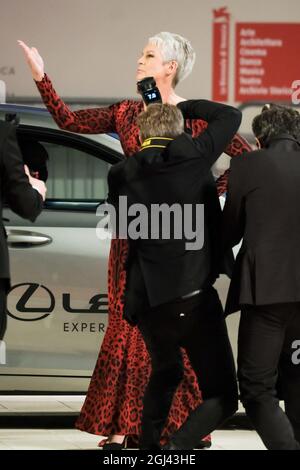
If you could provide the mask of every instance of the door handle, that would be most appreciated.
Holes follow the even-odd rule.
[[[11,230],[7,229],[7,242],[10,247],[17,248],[27,248],[44,245],[48,244],[52,242],[52,238],[47,235],[35,232],[28,231],[22,230]]]

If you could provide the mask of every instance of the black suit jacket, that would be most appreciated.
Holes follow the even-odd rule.
[[[108,175],[109,189],[108,201],[118,207],[118,196],[127,196],[128,204],[141,203],[150,209],[152,204],[178,204],[182,207],[187,204],[194,208],[199,204],[204,204],[205,223],[204,228],[204,246],[199,250],[186,250],[187,238],[165,240],[161,238],[157,240],[149,239],[130,240],[129,271],[135,268],[134,282],[127,283],[137,298],[143,291],[143,283],[151,306],[156,306],[212,284],[220,272],[221,243],[219,239],[221,228],[221,211],[215,183],[211,171],[211,167],[235,134],[240,124],[241,113],[232,107],[203,100],[182,101],[179,106],[185,119],[205,119],[208,123],[208,127],[199,137],[194,138],[184,133],[175,139],[151,138],[144,142],[140,151],[126,160],[112,167]],[[135,288],[138,281],[141,288]]]
[[[259,305],[300,301],[300,146],[294,138],[288,135],[281,135],[271,141],[268,148],[263,150],[252,152],[232,160],[228,188],[228,192],[224,210],[223,229],[224,243],[226,248],[234,246],[243,238],[243,242],[237,257],[226,305],[226,313],[231,313],[240,309],[243,304]]]
[[[17,142],[15,125],[7,122],[0,121],[0,195],[1,193],[0,203],[0,278],[9,280],[10,276],[8,251],[6,239],[6,234],[2,219],[2,210],[4,198],[12,210],[22,217],[30,220],[33,222],[41,211],[43,206],[43,201],[41,196],[36,190],[31,187],[27,176],[24,171],[24,163]]]

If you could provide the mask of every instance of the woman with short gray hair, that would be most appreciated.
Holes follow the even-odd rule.
[[[196,55],[191,43],[180,35],[168,32],[162,32],[152,37],[149,38],[148,42],[156,45],[160,49],[163,58],[165,62],[175,60],[177,63],[177,70],[173,82],[174,89],[178,83],[186,78],[191,72],[195,63]]]
[[[108,273],[108,287],[109,321],[83,408],[76,425],[81,430],[103,436],[110,436],[105,448],[116,449],[121,448],[125,436],[139,436],[140,426],[143,396],[150,373],[150,359],[141,335],[138,329],[129,325],[122,317],[123,307],[123,300],[126,278],[125,264],[128,250],[127,239],[113,239],[111,245]],[[118,133],[125,156],[130,157],[140,149],[139,130],[136,119],[145,107],[143,101],[126,100],[113,104],[106,108],[96,108],[72,112],[55,91],[49,77],[44,72],[44,62],[37,50],[19,41],[43,101],[59,127],[73,132],[94,134],[113,132]],[[153,77],[160,92],[163,102],[175,105],[184,100],[175,93],[175,86],[191,73],[195,60],[195,53],[189,41],[180,35],[167,32],[162,32],[150,38],[138,60],[136,75],[136,82],[148,77]],[[191,410],[201,403],[201,393],[198,386],[196,377],[184,353],[184,378],[176,392],[163,434],[164,442],[187,418]],[[251,149],[248,143],[237,134],[228,148],[228,154],[233,157]],[[185,119],[185,126],[194,137],[205,130],[207,123],[201,120],[192,120]],[[226,191],[227,175],[218,179],[217,186],[220,194]],[[201,446],[209,446],[210,442],[204,441]]]

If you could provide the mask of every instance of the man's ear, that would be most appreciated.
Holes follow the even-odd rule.
[[[255,138],[257,148],[259,149],[263,148],[262,147],[261,143],[258,138]]]

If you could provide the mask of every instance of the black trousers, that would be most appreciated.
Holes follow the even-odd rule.
[[[7,321],[7,312],[6,307],[7,303],[7,299],[8,281],[5,279],[0,279],[0,339],[1,341],[4,337],[6,331]]]
[[[261,306],[245,306],[242,310],[239,330],[238,351],[238,374],[242,401],[248,415],[266,447],[271,450],[300,450],[300,304],[296,303]],[[279,397],[285,401],[285,412],[279,407]]]
[[[204,402],[192,412],[187,420],[172,437],[171,442],[179,449],[192,449],[201,439],[219,426],[222,422],[236,411],[238,402],[237,393],[237,383],[233,358],[222,307],[217,292],[213,287],[209,289],[189,299],[175,301],[155,308],[145,309],[139,315],[138,326],[143,337],[152,361],[152,371],[145,393],[140,447],[144,449],[152,449],[159,448],[160,436],[167,418],[174,394],[183,376],[183,365],[181,348],[185,349],[198,380]]]

